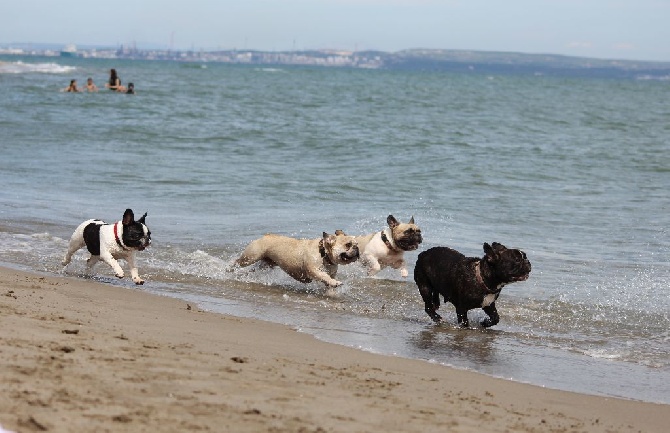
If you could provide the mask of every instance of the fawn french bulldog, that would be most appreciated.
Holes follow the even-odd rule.
[[[307,284],[313,280],[324,282],[328,287],[336,287],[343,284],[335,278],[339,264],[350,264],[359,258],[359,249],[354,236],[348,236],[338,229],[335,235],[328,234],[324,232],[322,238],[312,239],[299,239],[273,234],[267,234],[249,244],[236,262],[240,267],[245,267],[262,260],[271,266],[278,266],[294,279]]]
[[[374,275],[387,266],[400,270],[402,278],[408,276],[404,258],[404,252],[416,250],[422,241],[421,229],[414,222],[413,216],[408,223],[400,223],[391,214],[387,218],[388,227],[378,232],[362,236],[356,237],[361,254],[360,260],[367,269],[370,276]]]

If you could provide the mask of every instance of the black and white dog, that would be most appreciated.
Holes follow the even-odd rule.
[[[113,224],[107,224],[103,221],[96,219],[87,220],[78,226],[71,237],[68,250],[62,262],[63,266],[67,266],[70,262],[73,255],[76,251],[86,246],[91,255],[87,262],[87,267],[89,271],[100,259],[111,266],[118,278],[124,278],[124,272],[116,259],[124,259],[129,265],[133,282],[139,285],[145,283],[139,276],[135,261],[135,252],[143,250],[151,244],[151,232],[145,224],[146,212],[138,221],[134,221],[134,212],[130,209],[126,209],[122,220]]]

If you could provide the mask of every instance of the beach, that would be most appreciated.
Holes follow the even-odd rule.
[[[670,408],[666,405],[564,392],[500,379],[417,360],[373,354],[324,342],[282,325],[206,312],[181,300],[146,293],[140,288],[127,288],[81,278],[65,277],[0,268],[0,423],[4,429],[19,432],[47,431],[52,432],[182,432],[186,431],[239,432],[357,432],[388,431],[421,432],[433,429],[455,432],[493,431],[498,432],[662,432],[670,422]]]

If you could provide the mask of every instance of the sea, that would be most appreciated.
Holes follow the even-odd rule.
[[[670,404],[670,82],[666,80],[510,73],[367,70],[340,68],[5,56],[0,59],[0,265],[47,274],[88,278],[124,288],[177,298],[207,311],[280,323],[328,342],[375,353],[418,360],[554,389]],[[359,263],[339,267],[340,287],[330,292],[320,283],[300,284],[276,268],[236,268],[233,263],[249,242],[269,232],[311,240],[340,229],[353,236],[382,230],[390,213],[405,223],[413,216],[425,239],[418,251],[405,253],[410,277],[389,268],[370,278]],[[442,305],[443,324],[436,325],[429,319],[411,275],[419,252],[435,246],[450,246],[469,256],[482,256],[485,241],[522,249],[533,264],[529,280],[505,286],[497,303],[501,323],[487,330],[476,326],[484,312],[470,310],[471,329],[458,328],[453,305]],[[75,226],[89,218],[119,221],[126,207],[146,216],[154,244],[137,258],[144,285],[116,279],[108,266],[99,263],[87,276],[83,249],[65,270],[60,264]],[[135,83],[136,95],[118,94],[103,88],[113,67],[124,84]],[[82,87],[89,76],[101,89],[96,93],[64,93],[72,78]]]

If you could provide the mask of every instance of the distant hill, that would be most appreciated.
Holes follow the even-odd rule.
[[[658,62],[598,59],[548,54],[528,54],[524,53],[426,49],[412,49],[383,54],[385,68],[396,69],[469,71],[491,73],[529,73],[539,75],[576,75],[591,76],[636,77],[647,75],[670,78],[670,62]]]

